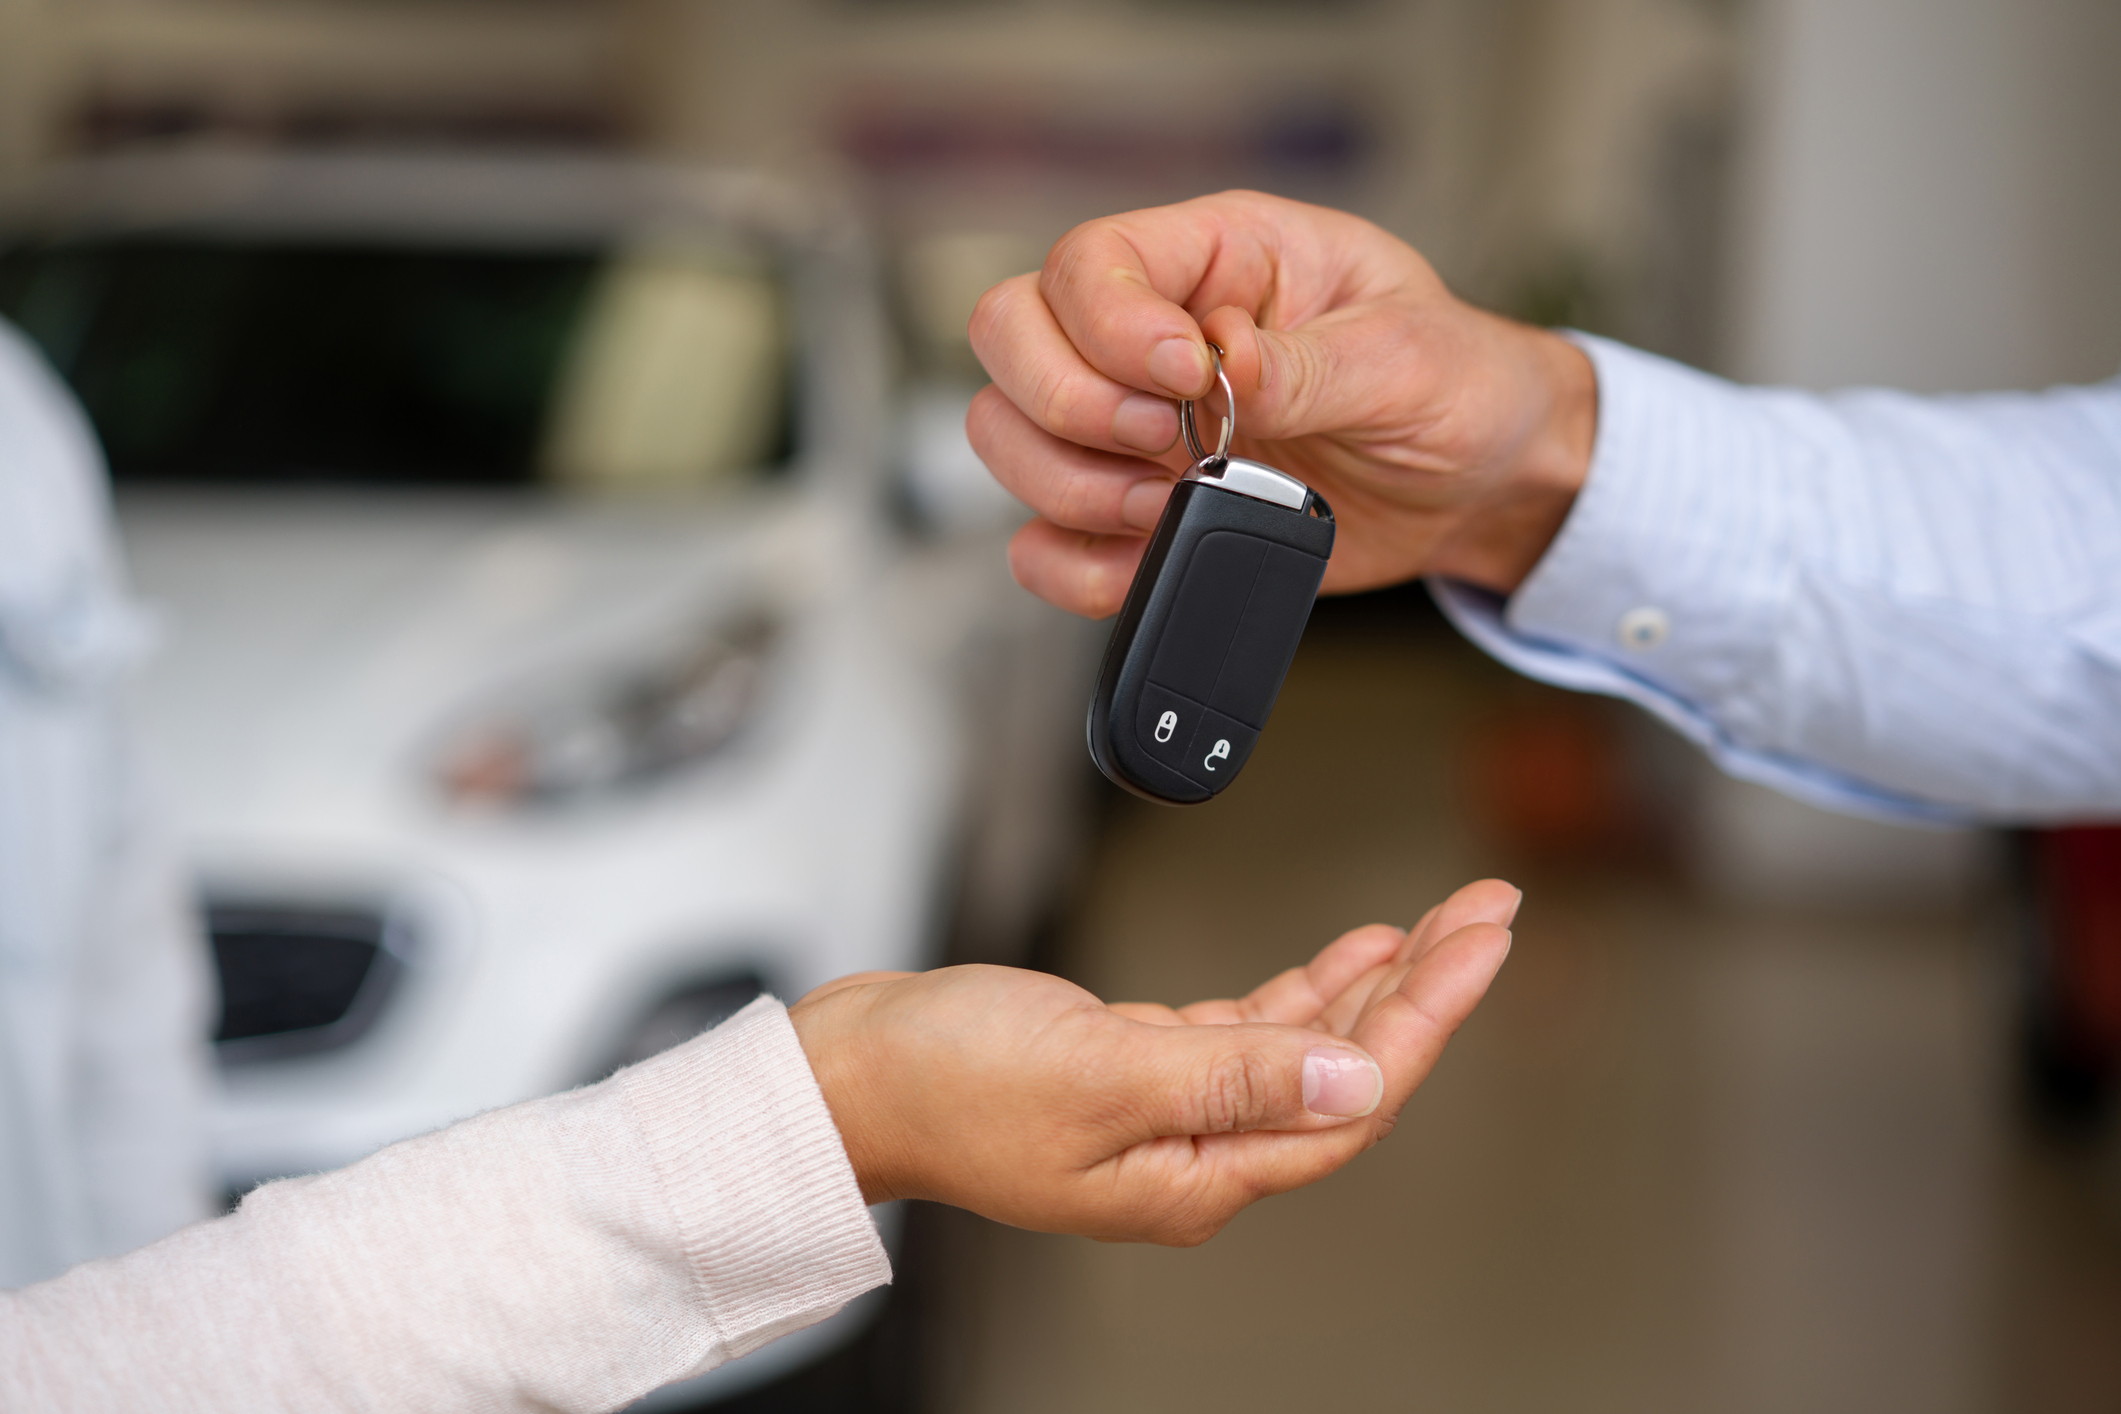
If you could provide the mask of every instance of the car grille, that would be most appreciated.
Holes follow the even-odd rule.
[[[215,901],[206,907],[207,922],[219,976],[222,1008],[214,1039],[222,1064],[241,1064],[315,1054],[350,1045],[368,1030],[385,1006],[401,972],[404,950],[399,924],[382,910]]]

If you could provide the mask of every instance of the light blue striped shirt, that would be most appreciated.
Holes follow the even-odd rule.
[[[1559,685],[1634,700],[1702,746],[1724,770],[1834,810],[1905,820],[2042,822],[2121,816],[2121,382],[2038,393],[1929,398],[1873,390],[1827,395],[1742,387],[1605,340],[1580,338],[1599,371],[1600,421],[1590,478],[1552,547],[1509,600],[1455,582],[1430,582],[1447,616],[1481,647],[1521,672]]]

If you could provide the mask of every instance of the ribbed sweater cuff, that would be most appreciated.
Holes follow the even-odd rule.
[[[624,1077],[627,1109],[644,1137],[705,1305],[732,1359],[830,1315],[858,1294],[891,1280],[889,1262],[825,1101],[782,1003],[763,996],[712,1032],[635,1068]]]

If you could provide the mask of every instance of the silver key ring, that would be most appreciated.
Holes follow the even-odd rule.
[[[1227,460],[1235,432],[1234,394],[1221,363],[1222,350],[1211,343],[1207,343],[1215,368],[1215,378],[1223,393],[1227,410],[1223,417],[1219,444],[1212,458],[1203,448],[1198,436],[1194,399],[1180,401],[1180,422],[1186,445],[1197,463],[1220,462]]]

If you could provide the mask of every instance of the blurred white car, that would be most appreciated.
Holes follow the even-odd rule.
[[[1034,888],[1064,829],[1088,659],[1083,634],[1009,589],[995,534],[910,540],[896,505],[888,332],[868,248],[846,215],[760,181],[600,160],[368,155],[265,157],[192,152],[105,160],[62,169],[11,209],[0,257],[0,309],[38,340],[84,400],[107,446],[136,584],[168,617],[168,646],[140,689],[145,730],[204,896],[224,995],[214,1148],[230,1186],[343,1164],[391,1141],[491,1107],[587,1082],[687,1037],[767,988],[790,1000],[835,974],[933,964],[949,898]],[[804,1360],[850,1329],[851,1316],[719,1371],[698,1394],[750,1384]]]

